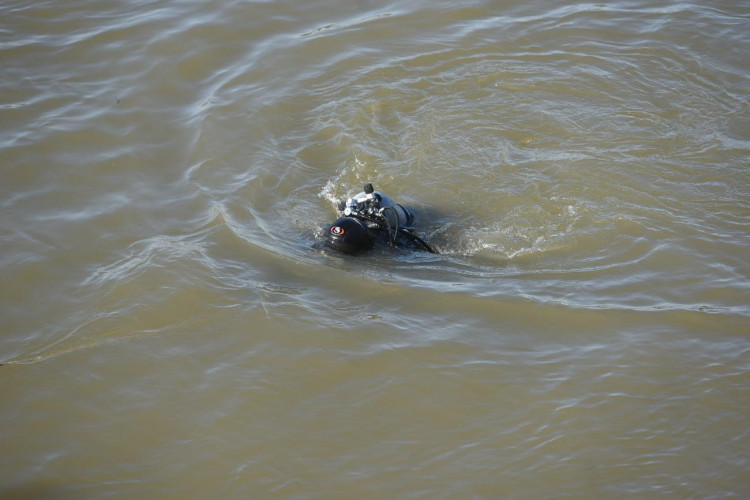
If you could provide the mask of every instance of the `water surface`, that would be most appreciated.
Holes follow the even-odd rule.
[[[0,492],[7,498],[698,498],[743,498],[750,494],[750,424],[750,176],[750,8],[742,3],[558,2],[225,1],[221,2],[78,1],[33,3],[11,0],[0,6],[0,201],[2,208],[0,383]],[[335,202],[359,191],[366,181],[418,210],[417,232],[441,252],[437,255],[380,248],[361,257],[339,256],[320,248],[321,230],[336,217]]]

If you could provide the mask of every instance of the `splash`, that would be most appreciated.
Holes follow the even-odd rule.
[[[361,185],[366,182],[370,182],[377,183],[379,173],[378,169],[371,166],[372,162],[361,158],[364,154],[355,150],[351,165],[346,167],[342,170],[334,177],[330,179],[319,193],[318,196],[323,199],[328,200],[334,208],[340,199],[345,198],[361,190]]]
[[[448,221],[438,228],[433,229],[435,241],[444,254],[471,257],[478,257],[506,261],[540,256],[553,252],[564,252],[575,247],[578,235],[584,230],[586,209],[581,202],[568,200],[550,199],[551,203],[546,206],[534,205],[519,206],[503,214],[498,214],[495,220],[488,220],[489,214],[480,215],[468,213],[466,222]]]

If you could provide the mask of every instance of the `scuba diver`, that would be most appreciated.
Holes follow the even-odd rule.
[[[395,202],[382,192],[375,191],[371,183],[366,183],[364,187],[364,191],[351,198],[339,202],[338,209],[344,215],[327,227],[325,238],[327,245],[348,254],[357,254],[372,247],[377,239],[383,239],[392,247],[403,247],[417,244],[429,252],[437,253],[430,245],[414,233],[412,227],[415,217],[413,211]]]

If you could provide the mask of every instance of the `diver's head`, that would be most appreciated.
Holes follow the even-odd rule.
[[[326,242],[331,246],[347,254],[355,254],[368,249],[373,246],[374,237],[370,230],[366,225],[364,221],[351,217],[341,217],[328,227],[326,234]]]

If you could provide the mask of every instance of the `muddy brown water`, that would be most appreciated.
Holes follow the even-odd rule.
[[[0,373],[0,495],[4,498],[322,498],[538,499],[543,498],[747,498],[750,494],[750,111],[750,8],[743,2],[386,1],[34,2],[7,0],[0,7],[0,199],[2,210]],[[338,256],[320,246],[321,230],[336,217],[335,201],[358,192],[367,181],[418,212],[417,232],[441,252],[437,255],[380,247],[360,257]]]

